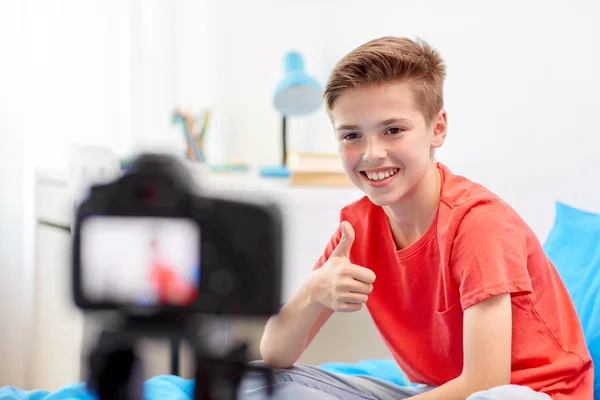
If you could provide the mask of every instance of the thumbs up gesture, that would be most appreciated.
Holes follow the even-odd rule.
[[[349,258],[355,235],[352,225],[344,220],[341,225],[342,237],[339,243],[323,266],[312,273],[310,281],[314,298],[322,304],[336,311],[345,312],[359,311],[367,300],[372,290],[375,279],[375,275],[373,271],[367,268],[351,263]]]

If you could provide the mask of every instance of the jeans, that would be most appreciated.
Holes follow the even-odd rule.
[[[295,400],[299,399],[322,400],[342,399],[347,400],[386,400],[406,399],[434,388],[433,386],[420,385],[416,386],[399,386],[383,380],[368,376],[338,374],[323,370],[316,367],[299,363],[288,369],[275,370],[275,377],[273,385],[273,400]],[[505,385],[472,394],[467,400],[546,400],[551,399],[548,395],[536,392],[527,387],[515,385]],[[268,399],[266,383],[261,375],[251,372],[246,375],[238,389],[238,400],[251,400]],[[253,361],[254,365],[265,365],[260,361]]]

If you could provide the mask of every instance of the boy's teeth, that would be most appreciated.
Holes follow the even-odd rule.
[[[382,172],[366,172],[368,179],[377,181],[380,180],[384,179],[392,175],[394,175],[397,170],[393,169],[388,171]]]

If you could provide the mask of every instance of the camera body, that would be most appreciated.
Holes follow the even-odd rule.
[[[188,342],[194,351],[195,369],[194,400],[235,400],[243,374],[253,371],[263,377],[271,396],[273,379],[272,369],[249,364],[247,343],[234,343],[226,354],[218,353],[198,335],[202,322],[221,315],[269,317],[278,312],[281,305],[281,283],[283,235],[280,209],[275,203],[254,201],[250,197],[212,196],[199,190],[186,165],[172,156],[157,154],[142,154],[120,177],[109,183],[92,185],[77,208],[72,234],[72,293],[75,304],[85,312],[111,311],[118,316],[118,323],[105,327],[100,334],[96,346],[88,353],[89,375],[87,386],[101,400],[140,400],[145,399],[140,360],[136,351],[136,341],[144,336],[171,340],[172,370],[177,369],[179,345],[182,341]]]
[[[144,317],[178,315],[219,315],[270,316],[278,312],[281,305],[281,294],[283,233],[280,210],[275,203],[209,195],[199,190],[186,165],[172,156],[157,154],[143,154],[119,177],[112,182],[91,186],[77,209],[72,234],[72,289],[75,304],[84,311],[113,310],[127,315]]]

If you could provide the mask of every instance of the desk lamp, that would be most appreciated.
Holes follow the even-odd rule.
[[[277,84],[274,95],[274,103],[275,107],[282,115],[281,129],[282,143],[282,161],[281,166],[269,167],[260,167],[260,174],[263,176],[280,177],[285,177],[289,176],[289,171],[287,167],[287,117],[305,115],[314,111],[322,104],[322,87],[316,79],[306,73],[304,69],[304,63],[302,55],[296,51],[288,51],[284,57],[284,74],[281,80]]]

